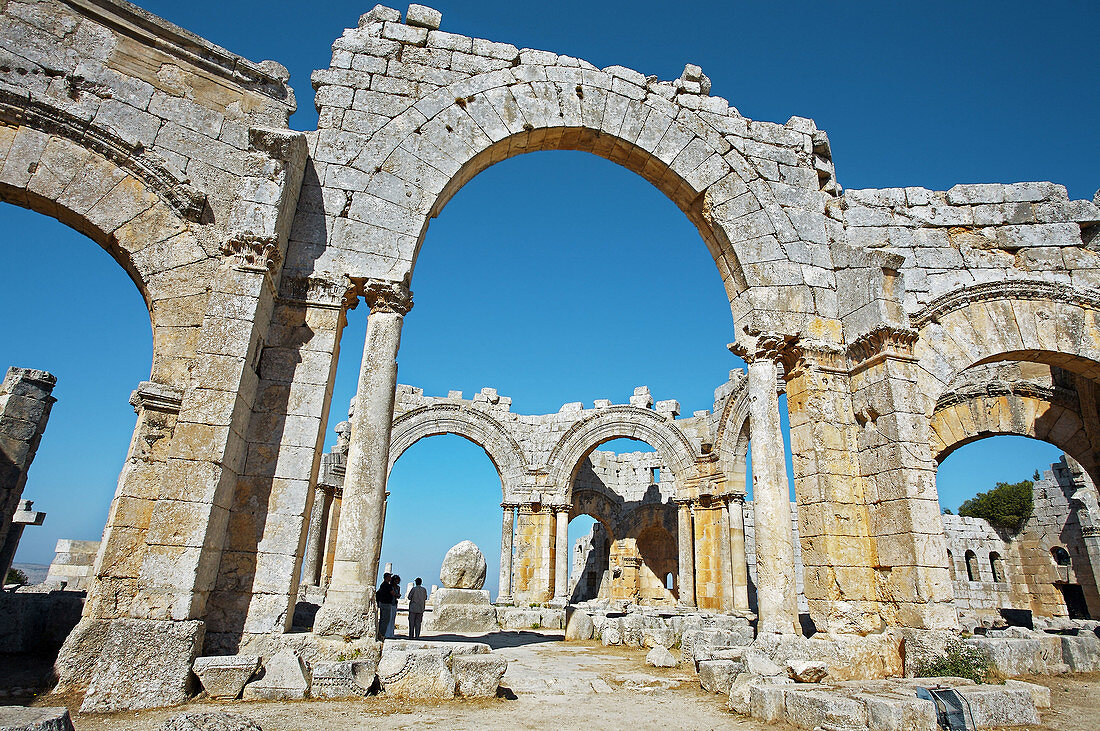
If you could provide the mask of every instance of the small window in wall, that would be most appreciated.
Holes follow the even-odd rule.
[[[1071,562],[1071,557],[1067,550],[1061,546],[1056,546],[1050,550],[1053,559],[1058,566],[1069,566]]]
[[[670,572],[666,574],[665,581],[665,588],[670,591],[675,589],[674,583],[675,583],[674,573]]]
[[[951,580],[956,580],[956,575],[954,561],[952,552],[948,549],[947,554],[948,566]]]
[[[996,552],[991,552],[989,556],[989,560],[992,573],[993,582],[1004,582],[1005,578],[1001,556]]]
[[[660,484],[660,467],[651,467],[651,484]]]
[[[968,581],[974,582],[979,580],[979,573],[976,555],[973,551],[967,550],[964,557],[965,559]]]

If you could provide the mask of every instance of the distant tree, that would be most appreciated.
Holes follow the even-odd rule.
[[[953,515],[953,511],[950,509],[945,509],[941,512],[946,515]]]
[[[24,585],[28,583],[28,577],[24,572],[18,569],[13,568],[9,569],[4,583],[5,585],[14,584],[19,584]]]
[[[1016,483],[998,482],[993,489],[979,494],[963,503],[957,512],[961,516],[983,518],[999,531],[1012,535],[1018,534],[1033,512],[1033,495],[1032,491],[1034,484],[1030,479]]]

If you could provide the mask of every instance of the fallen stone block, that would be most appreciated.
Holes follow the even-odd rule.
[[[1051,692],[1049,688],[1038,684],[1012,679],[1005,680],[1005,686],[1011,688],[1017,688],[1027,690],[1031,695],[1036,708],[1047,709],[1051,708]]]
[[[706,660],[698,663],[698,674],[701,687],[709,692],[722,694],[728,696],[730,689],[735,677],[743,671],[744,667],[742,662],[735,660]]]
[[[497,655],[467,655],[453,657],[452,670],[455,679],[457,696],[465,697],[495,697],[501,680],[507,668],[507,659]]]
[[[823,662],[793,660],[787,664],[786,670],[789,677],[799,683],[820,683],[828,674],[827,665]]]
[[[68,709],[55,707],[35,708],[16,706],[0,706],[0,729],[7,731],[75,731]]]
[[[498,611],[498,615],[500,624],[504,629],[516,630],[521,629],[530,629],[537,626],[541,626],[541,612],[537,609],[511,608],[506,608],[502,611]]]
[[[1050,667],[1043,657],[1043,643],[1038,639],[1006,638],[984,638],[978,637],[965,640],[965,644],[978,648],[997,672],[1004,676],[1014,676],[1028,674],[1042,674],[1050,672]]]
[[[669,668],[675,667],[680,663],[671,652],[665,646],[657,645],[646,654],[646,663],[652,667]]]
[[[750,717],[765,723],[776,723],[782,721],[786,718],[785,689],[781,686],[765,683],[755,683],[749,686],[749,698],[748,709]]]
[[[540,621],[542,629],[563,629],[564,613],[563,609],[550,608],[545,608],[540,611]]]
[[[821,726],[831,726],[856,727],[867,726],[867,707],[864,702],[829,690],[807,690],[787,688],[784,697],[786,720],[793,725],[803,728],[815,728]]]
[[[202,644],[205,623],[197,620],[186,621],[118,619],[112,620],[96,663],[81,709],[85,714],[161,707],[181,704],[189,698],[193,690],[191,666]]]
[[[256,680],[246,685],[243,694],[244,699],[285,700],[301,699],[309,696],[311,676],[307,665],[295,650],[285,649],[276,653],[263,664],[263,674]]]
[[[1075,636],[1061,636],[1060,638],[1063,660],[1073,672],[1091,672],[1100,671],[1100,639],[1092,634],[1082,634]]]
[[[262,731],[261,726],[253,720],[247,717],[223,712],[190,712],[177,715],[170,718],[160,727],[159,731]]]
[[[743,650],[742,657],[745,663],[747,672],[756,675],[766,677],[779,676],[785,674],[783,668],[773,661],[765,654],[757,650],[749,648]]]
[[[377,661],[318,661],[311,666],[311,680],[310,695],[315,698],[344,699],[366,697],[373,686],[376,676]]]
[[[384,692],[391,697],[414,699],[453,698],[456,690],[455,680],[450,664],[452,659],[449,652],[442,650],[426,650],[394,651],[384,648],[377,672],[379,681]]]
[[[866,703],[868,726],[871,731],[937,731],[937,713],[935,703],[912,696],[908,697],[881,694],[877,695],[868,694],[859,696]]]
[[[593,638],[595,629],[593,620],[591,616],[585,612],[579,611],[572,611],[568,619],[565,634],[565,640],[589,640]]]
[[[430,623],[430,630],[434,632],[485,633],[496,631],[499,627],[495,608],[490,604],[479,605],[471,604],[454,604],[452,605],[436,606],[433,611]]]
[[[260,657],[256,655],[234,655],[232,656],[210,656],[197,658],[192,667],[206,693],[212,698],[222,700],[230,700],[238,698],[246,684],[260,667]]]
[[[956,691],[968,702],[976,729],[998,728],[1005,726],[1028,725],[1036,725],[1040,723],[1039,715],[1029,690],[1004,686],[976,685],[956,688]]]

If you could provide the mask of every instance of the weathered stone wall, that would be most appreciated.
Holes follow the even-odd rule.
[[[94,562],[101,544],[100,541],[86,541],[67,539],[60,539],[56,545],[54,558],[51,563],[44,584],[61,585],[69,591],[87,591],[93,577]]]
[[[10,367],[0,385],[0,583],[5,578],[14,558],[23,529],[22,523],[15,523],[16,512],[20,508],[22,493],[27,480],[27,474],[38,448],[55,399],[51,394],[57,380],[52,374],[38,370]]]

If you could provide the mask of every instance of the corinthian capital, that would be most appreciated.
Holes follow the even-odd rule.
[[[413,303],[413,296],[411,290],[403,283],[385,280],[367,279],[363,286],[363,296],[368,306],[372,312],[387,312],[405,315],[411,310]]]
[[[728,349],[735,355],[751,364],[759,360],[767,360],[782,364],[786,364],[798,357],[797,337],[769,332],[747,334],[736,342],[728,344]]]

